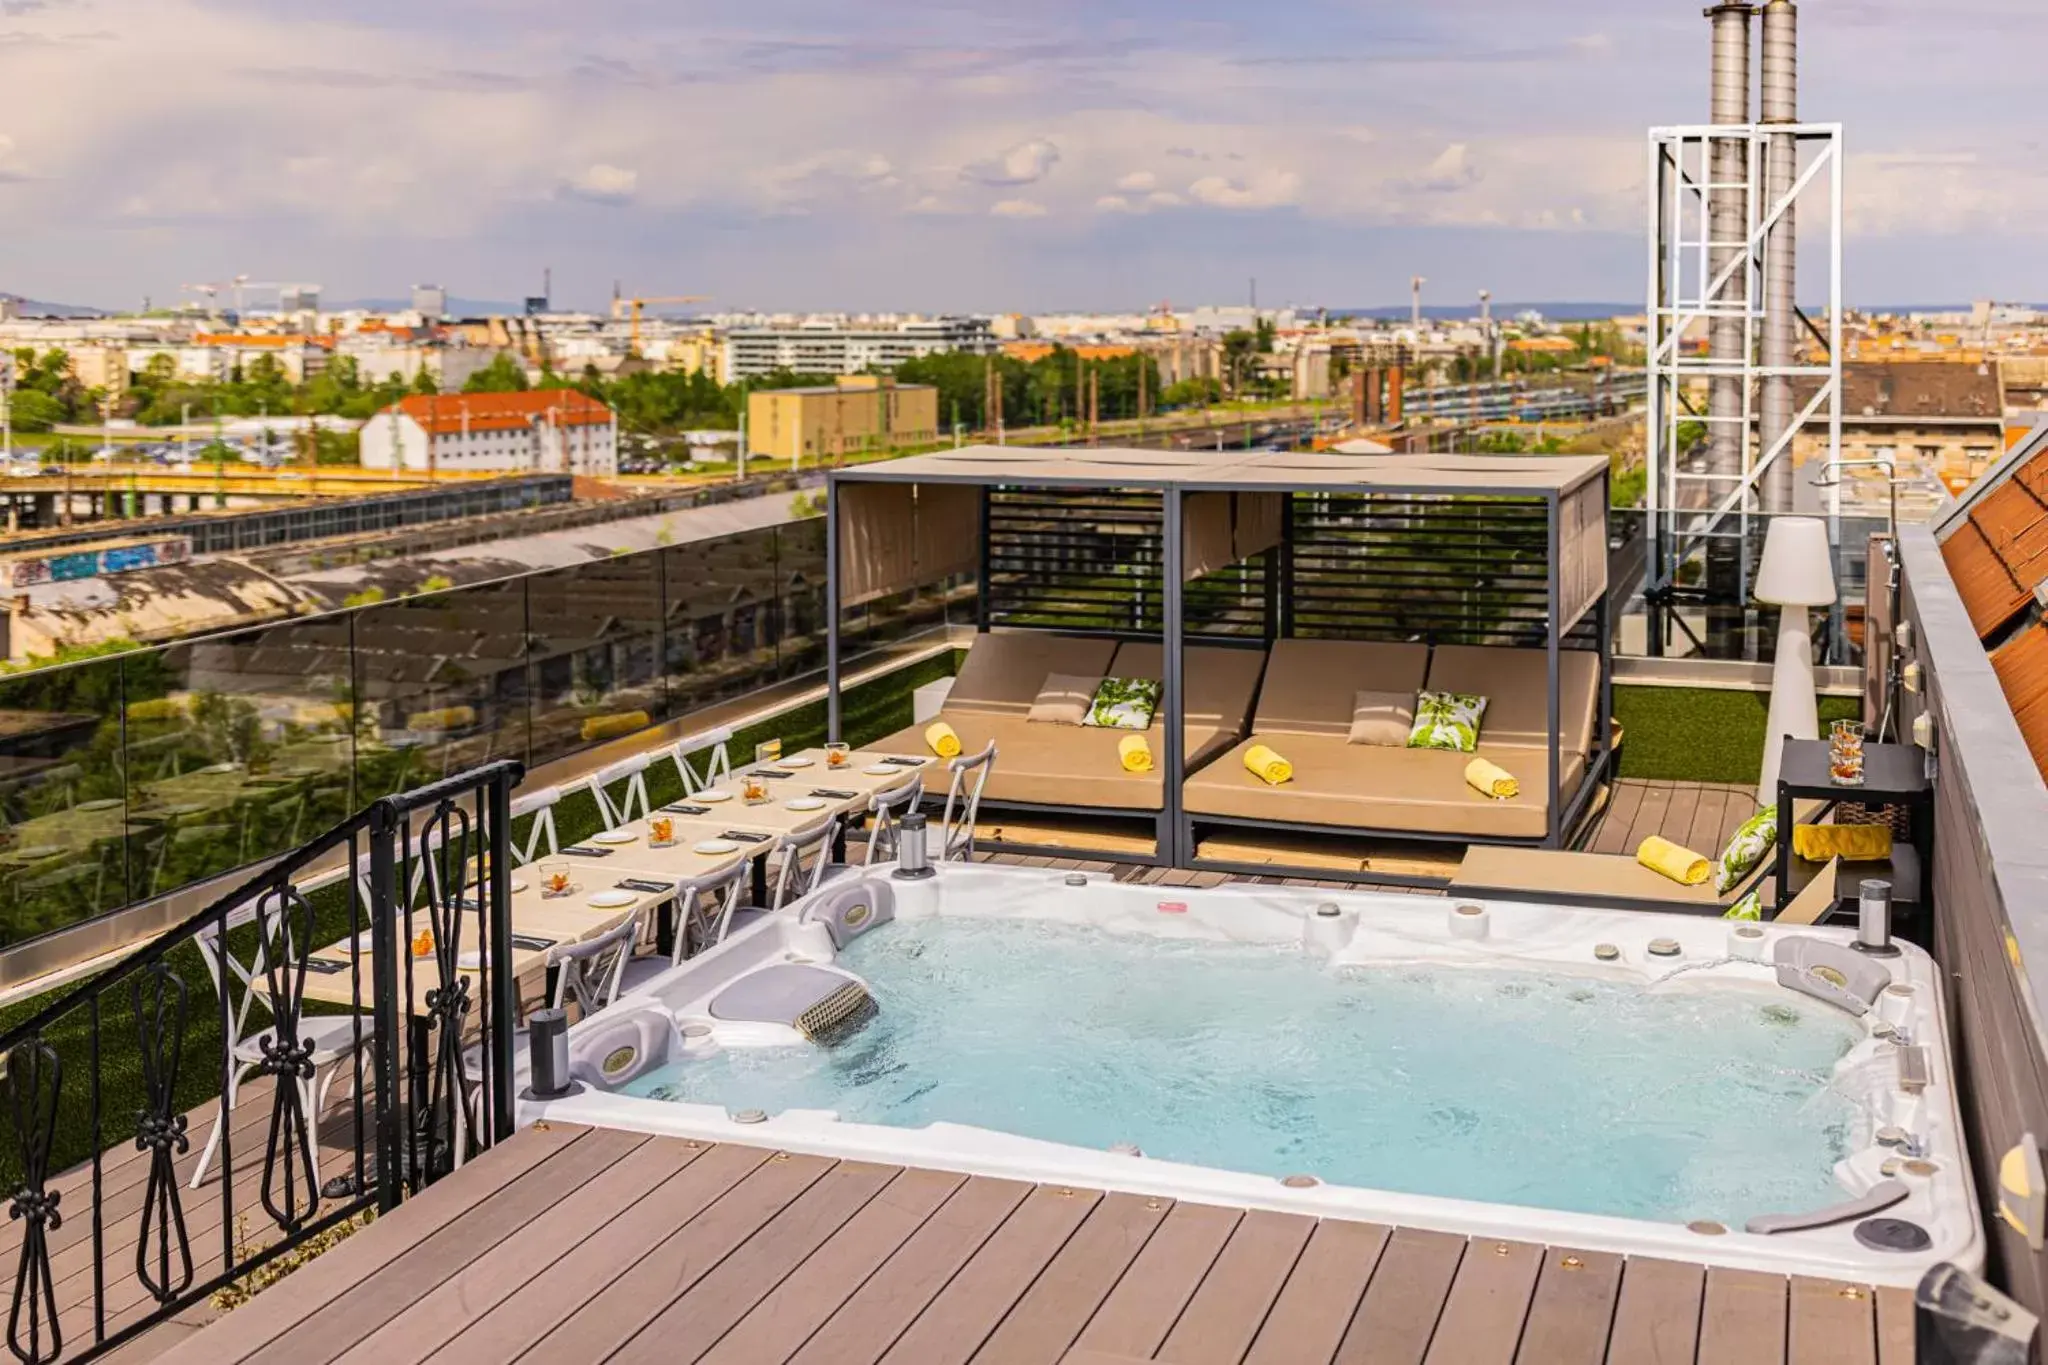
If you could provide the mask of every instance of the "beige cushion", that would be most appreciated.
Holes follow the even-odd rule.
[[[1148,773],[1128,773],[1122,768],[1117,746],[1131,731],[1063,725],[1034,724],[1022,717],[947,712],[945,717],[959,735],[966,754],[976,753],[993,740],[999,749],[983,795],[990,801],[1155,812],[1163,807],[1163,764],[1158,728],[1148,736],[1155,748],[1155,769]],[[930,757],[919,726],[914,726],[863,748],[881,752]],[[943,792],[949,779],[943,764],[926,772],[926,789]]]
[[[978,635],[961,667],[945,707],[950,722],[954,711],[1025,717],[1048,676],[1055,673],[1077,676],[1104,676],[1116,647],[1114,640],[1068,636],[1043,631],[989,632]]]
[[[1362,690],[1356,693],[1348,742],[1355,745],[1406,746],[1412,729],[1417,698],[1415,693],[1368,691]]]
[[[1198,814],[1323,825],[1346,830],[1439,834],[1475,838],[1541,838],[1547,836],[1547,752],[1482,743],[1477,752],[1523,780],[1523,796],[1507,801],[1492,800],[1469,787],[1462,774],[1472,756],[1444,751],[1350,745],[1344,736],[1261,734],[1231,749],[1185,783],[1185,806]],[[1254,743],[1265,743],[1294,765],[1294,780],[1276,787],[1265,784],[1245,770],[1241,756]],[[1584,759],[1567,755],[1560,784],[1567,801],[1584,776]]]
[[[1601,898],[1663,903],[1702,909],[1724,907],[1735,898],[1718,895],[1711,884],[1684,885],[1643,866],[1631,856],[1474,845],[1468,849],[1450,887],[1469,891],[1506,890],[1520,896],[1551,895],[1565,901]]]
[[[1305,734],[1349,737],[1357,694],[1361,690],[1414,693],[1422,687],[1430,650],[1423,644],[1287,639],[1273,643],[1253,728],[1263,734]]]
[[[1266,663],[1265,650],[1195,645],[1185,650],[1183,677],[1183,713],[1190,726],[1218,727],[1241,736],[1249,724],[1252,704]],[[1109,673],[1113,676],[1163,678],[1163,648],[1161,644],[1135,641],[1120,645]]]
[[[1047,676],[1027,716],[1029,722],[1080,726],[1083,722],[1095,693],[1103,680],[1101,676],[1087,676],[1054,673]]]
[[[1544,649],[1477,646],[1439,646],[1429,664],[1427,685],[1431,690],[1474,693],[1489,697],[1482,733],[1482,744],[1547,746],[1549,738],[1547,704],[1547,655]],[[1560,750],[1570,754],[1590,754],[1598,715],[1599,661],[1595,651],[1564,650],[1560,651],[1559,682]]]

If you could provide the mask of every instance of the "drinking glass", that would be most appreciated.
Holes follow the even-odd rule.
[[[539,875],[543,897],[552,898],[568,895],[572,884],[571,872],[566,863],[542,863]]]

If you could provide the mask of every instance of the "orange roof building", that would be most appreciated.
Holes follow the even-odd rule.
[[[616,415],[609,406],[578,391],[560,388],[520,392],[410,396],[373,416],[361,433],[361,463],[366,467],[461,471],[561,472],[608,477],[617,473]]]

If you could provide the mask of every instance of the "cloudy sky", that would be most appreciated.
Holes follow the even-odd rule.
[[[1644,128],[1703,119],[1708,52],[1701,0],[1408,0],[862,0],[349,0],[0,0],[0,289],[63,302],[122,306],[228,276],[323,282],[331,297],[389,296],[430,278],[469,298],[504,299],[535,291],[552,265],[558,303],[596,305],[620,279],[630,293],[706,293],[724,308],[1050,309],[1242,300],[1256,275],[1260,301],[1347,306],[1403,302],[1416,272],[1435,298],[1632,300],[1642,294],[1641,190]],[[2040,112],[2021,60],[2048,36],[2041,0],[1813,0],[1803,7],[1803,113],[1849,126],[1849,294],[1866,303],[2048,297]]]

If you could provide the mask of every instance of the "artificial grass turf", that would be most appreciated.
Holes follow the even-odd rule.
[[[1614,715],[1625,731],[1620,774],[1623,778],[1755,784],[1760,777],[1769,701],[1768,694],[1720,689],[1620,686],[1614,687]],[[1862,710],[1859,698],[1821,697],[1819,707],[1823,728],[1834,719],[1858,719]]]

